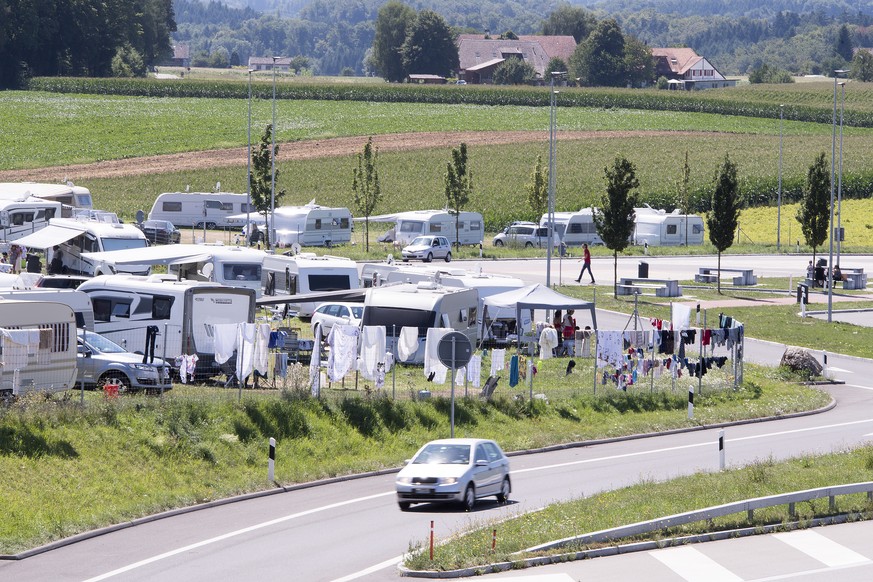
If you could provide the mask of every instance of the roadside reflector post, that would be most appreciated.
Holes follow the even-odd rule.
[[[432,519],[430,522],[429,551],[430,560],[433,561],[434,557],[434,522]]]
[[[269,440],[269,449],[268,472],[268,481],[274,481],[275,450],[276,444],[275,438],[271,437]]]
[[[689,387],[688,398],[688,419],[693,419],[693,412],[694,406],[693,402],[694,396],[694,387],[693,385]]]
[[[496,550],[496,542],[497,532],[496,528],[492,530],[492,542],[491,551],[493,554]]]
[[[719,466],[720,470],[725,470],[725,450],[724,446],[725,442],[725,432],[723,429],[719,431],[718,445],[719,453]]]

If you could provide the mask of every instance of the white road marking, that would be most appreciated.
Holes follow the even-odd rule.
[[[564,573],[557,574],[532,574],[525,576],[519,576],[510,578],[504,577],[493,578],[490,576],[482,579],[488,582],[516,582],[520,581],[527,582],[573,582],[576,580],[568,574]]]
[[[222,541],[274,525],[320,512],[360,502],[396,494],[395,490],[368,496],[349,500],[289,515],[230,532],[151,557],[86,580],[83,582],[98,582],[133,570],[149,564],[187,552],[191,550]]]
[[[696,549],[688,546],[667,549],[649,552],[649,555],[656,559],[688,582],[744,582],[741,578]]]
[[[772,537],[830,567],[838,567],[871,562],[866,557],[812,530],[801,530],[790,532],[774,534]]]
[[[867,390],[873,390],[873,386],[868,386],[853,384],[847,384],[849,383],[845,384],[846,387],[850,387],[862,389]]]
[[[402,555],[390,559],[355,573],[333,580],[332,582],[347,582],[370,574],[389,567],[393,565],[398,565],[403,560],[404,556]]]
[[[846,570],[863,566],[867,566],[869,564],[853,564],[848,566],[829,568],[822,568],[799,571],[750,580],[746,582],[777,582],[783,580],[787,580],[795,582],[802,577],[825,573],[834,574],[842,570]]]

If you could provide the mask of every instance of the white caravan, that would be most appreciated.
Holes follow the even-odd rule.
[[[704,222],[700,216],[680,214],[678,208],[669,214],[664,210],[656,210],[648,206],[641,208],[635,208],[636,219],[633,238],[636,245],[663,246],[703,245],[704,235]]]
[[[16,183],[0,183],[0,198],[19,198],[31,196],[50,201],[55,201],[65,206],[76,208],[93,209],[93,200],[90,191],[86,188],[74,185],[70,182],[62,184],[23,182]]]
[[[362,282],[365,287],[377,286],[383,283],[410,283],[429,282],[452,288],[460,288],[477,289],[479,297],[478,311],[479,327],[482,330],[483,300],[491,295],[521,288],[529,284],[516,277],[486,273],[480,268],[478,272],[455,268],[432,266],[415,266],[380,263],[367,263],[361,267]],[[505,345],[516,332],[516,314],[514,309],[500,309],[493,313],[489,312],[485,327],[487,336],[481,339],[487,345]],[[530,325],[529,314],[528,319],[522,322],[523,329]]]
[[[171,222],[176,226],[196,227],[201,228],[205,225],[209,229],[232,226],[234,222],[228,219],[232,216],[249,211],[254,215],[256,211],[254,206],[249,206],[248,194],[220,192],[213,193],[207,192],[172,192],[158,195],[148,215],[148,220],[166,220]]]
[[[50,219],[62,216],[62,206],[60,202],[53,201],[26,195],[18,196],[5,196],[0,193],[0,240],[12,242],[26,235],[31,234],[48,226]]]
[[[593,217],[593,208],[584,208],[577,212],[554,212],[554,229],[566,246],[572,246],[604,244],[597,232]],[[540,221],[540,226],[548,226],[548,214],[544,214]]]
[[[416,354],[404,363],[423,363],[427,330],[436,327],[451,328],[466,335],[474,347],[477,343],[478,331],[477,323],[478,291],[474,289],[448,287],[426,282],[373,287],[367,290],[362,325],[385,326],[388,338],[387,348],[396,355],[396,337],[400,335],[402,327],[417,327],[419,339]]]
[[[254,322],[256,295],[252,289],[232,288],[212,283],[192,281],[172,281],[168,275],[136,276],[110,275],[93,278],[81,284],[78,290],[89,294],[94,310],[95,323],[94,330],[133,352],[146,353],[147,347],[154,347],[151,355],[171,361],[178,356],[194,354],[198,357],[195,374],[199,377],[209,377],[220,373],[214,358],[214,324]],[[147,345],[149,328],[156,327],[151,346]]]
[[[68,305],[53,302],[0,299],[0,356],[4,364],[0,368],[0,393],[7,395],[18,395],[34,391],[57,392],[70,389],[75,385],[77,366],[76,356],[77,350],[75,318],[73,311]]]
[[[451,244],[472,245],[481,244],[484,240],[484,223],[482,215],[477,212],[461,211],[458,217],[458,231],[456,236],[456,216],[447,210],[421,210],[374,216],[369,218],[369,222],[384,223],[395,223],[392,240],[385,242],[394,242],[404,245],[411,243],[414,238],[423,235],[434,235],[445,236]],[[356,222],[364,222],[364,218],[356,218]]]
[[[289,247],[295,244],[303,246],[329,246],[349,243],[351,239],[352,215],[348,208],[340,208],[325,207],[315,204],[314,200],[303,206],[282,206],[275,208],[274,238],[274,243],[281,247]],[[261,214],[239,214],[228,219],[233,225],[245,226],[247,218],[252,223],[265,227],[265,217]]]
[[[360,288],[357,264],[348,258],[327,255],[319,257],[313,253],[302,253],[294,256],[278,255],[267,255],[263,262],[263,282],[264,294],[269,296],[294,295],[347,290]],[[288,303],[290,310],[296,310],[299,317],[310,317],[319,302]]]
[[[47,301],[67,305],[73,310],[76,328],[83,328],[94,331],[94,315],[90,298],[86,293],[72,289],[44,288],[33,288],[31,289],[0,289],[0,298],[7,300],[38,301]]]
[[[142,250],[149,246],[144,233],[132,225],[122,224],[114,213],[93,210],[80,212],[73,218],[52,218],[48,226],[34,233],[21,238],[17,242],[27,247],[42,249],[51,249],[57,245],[61,252],[63,274],[99,275],[112,273],[148,274],[150,269],[148,264],[136,263],[115,267],[87,256],[88,253],[105,252],[129,249]]]

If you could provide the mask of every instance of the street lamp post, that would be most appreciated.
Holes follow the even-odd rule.
[[[554,88],[555,79],[566,74],[560,71],[552,71],[550,82],[550,122],[549,145],[549,170],[547,216],[548,237],[547,250],[547,265],[546,279],[547,287],[551,287],[551,259],[554,246],[554,225],[555,203],[556,175],[556,100],[557,92]]]
[[[274,217],[275,205],[275,150],[276,118],[276,70],[277,62],[280,57],[272,56],[273,62],[272,70],[273,76],[272,111],[271,142],[271,212],[269,224],[267,230],[267,247],[272,249],[273,243]]]
[[[246,220],[245,237],[249,240],[251,225],[250,227],[251,191],[251,157],[252,153],[251,134],[251,109],[252,87],[251,85],[253,69],[248,69],[248,121],[247,132],[248,146],[247,169],[247,201]],[[246,244],[248,244],[248,240],[245,240]]]
[[[845,97],[845,88],[846,82],[839,82],[842,89],[842,94],[840,114],[839,141],[838,181],[837,192],[837,221],[836,236],[837,252],[836,265],[840,264],[842,236],[841,217],[842,178],[843,170],[843,121]]]
[[[780,106],[780,131],[779,148],[778,171],[778,183],[777,206],[777,253],[781,248],[781,213],[782,191],[782,170],[783,148],[783,124],[784,104]]]
[[[833,267],[835,224],[834,226],[834,177],[836,158],[836,121],[837,87],[839,76],[848,72],[848,70],[834,70],[833,114],[832,115],[832,163],[830,173],[830,193],[829,242],[829,257],[826,274],[826,279],[828,282],[828,314],[827,321],[832,323],[833,283],[832,271]]]

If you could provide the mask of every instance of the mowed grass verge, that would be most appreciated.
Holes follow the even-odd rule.
[[[161,399],[132,396],[110,401],[89,393],[84,408],[72,400],[25,398],[0,411],[0,474],[4,474],[3,514],[0,518],[0,553],[13,553],[83,531],[166,510],[271,487],[267,480],[267,439],[277,438],[276,480],[288,484],[357,472],[397,467],[425,441],[449,435],[449,400],[440,396],[423,402],[354,394],[316,400],[296,392],[246,393],[238,403],[235,391],[179,386]],[[696,401],[696,420],[687,420],[685,391],[626,394],[613,389],[532,403],[508,397],[502,389],[491,402],[459,397],[456,406],[456,435],[495,438],[509,451],[564,442],[651,431],[814,409],[825,405],[830,398],[821,391],[787,382],[778,371],[746,366],[746,384],[740,389],[706,390]],[[564,380],[559,374],[544,374],[536,390],[547,392]],[[408,391],[429,386],[422,377]]]

